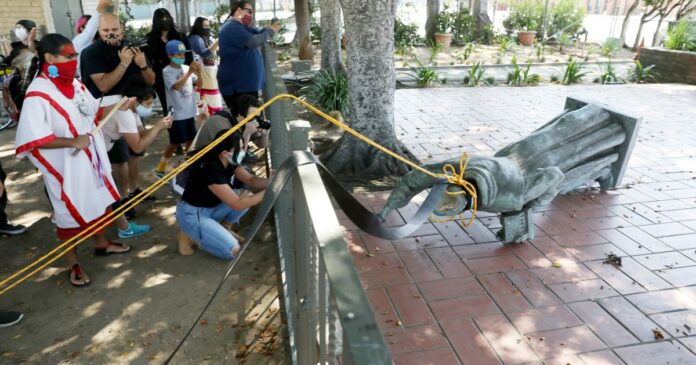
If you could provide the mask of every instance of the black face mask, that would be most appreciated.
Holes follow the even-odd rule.
[[[208,28],[202,28],[200,31],[201,36],[206,37],[204,38],[210,37],[210,29]]]
[[[166,19],[162,21],[162,30],[168,31],[172,29],[173,22],[170,19]]]

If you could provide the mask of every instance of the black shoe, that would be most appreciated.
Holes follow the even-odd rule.
[[[19,312],[9,311],[0,311],[0,328],[3,328],[12,326],[20,322],[23,317],[23,314]]]
[[[128,199],[132,199],[133,198],[142,192],[142,189],[138,188],[128,194]],[[157,199],[154,195],[150,195],[143,199],[143,201],[150,202],[156,201]]]
[[[134,209],[135,208],[132,208],[126,211],[125,211],[124,215],[127,220],[131,220],[137,216],[137,214]],[[120,206],[126,203],[129,198],[125,198],[121,200],[114,203],[113,203],[111,207],[113,211],[117,210]]]
[[[179,145],[176,150],[175,153],[177,155],[182,155],[182,156],[184,155],[184,151],[182,147],[180,146],[182,145]]]
[[[15,235],[19,235],[25,232],[28,228],[22,225],[14,225],[8,222],[4,222],[6,223],[0,224],[0,234]]]

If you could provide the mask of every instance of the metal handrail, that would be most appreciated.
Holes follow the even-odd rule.
[[[293,364],[392,364],[391,357],[375,320],[374,314],[362,287],[329,196],[323,184],[316,165],[305,165],[299,167],[293,179],[276,203],[275,215],[286,320],[288,324],[289,347]],[[290,102],[284,101],[270,106],[268,117],[272,120],[271,141],[271,164],[278,166],[295,150],[306,150],[308,146],[309,123],[305,121],[291,121],[296,119]],[[263,48],[267,79],[263,94],[269,99],[276,95],[286,92],[285,86],[277,71],[275,52],[266,44]]]

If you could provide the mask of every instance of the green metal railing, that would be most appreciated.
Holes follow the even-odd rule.
[[[285,189],[275,205],[275,216],[279,253],[284,304],[289,333],[292,364],[392,364],[391,357],[380,332],[343,237],[343,233],[330,198],[323,184],[316,165],[304,165],[299,167],[292,181]],[[309,122],[297,120],[290,101],[279,101],[269,107],[267,115],[272,122],[271,137],[271,165],[278,166],[290,156],[293,150],[308,150]],[[267,79],[264,91],[264,98],[268,99],[287,91],[277,70],[275,51],[266,44],[263,48]]]

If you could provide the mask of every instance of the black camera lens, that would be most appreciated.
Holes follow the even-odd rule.
[[[261,115],[257,115],[255,118],[255,119],[258,123],[258,128],[262,129],[266,129],[266,130],[271,128],[271,123],[262,116]]]

